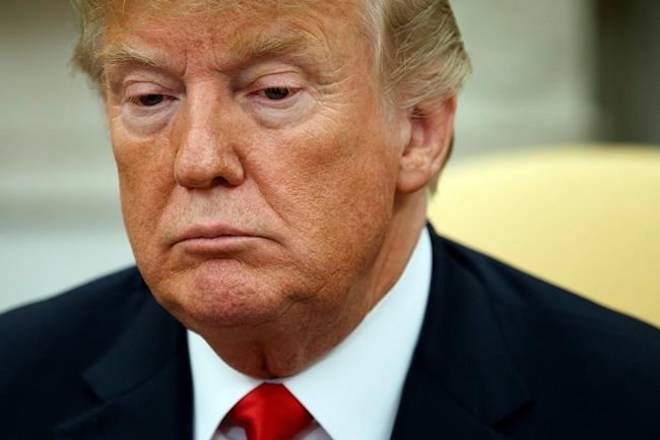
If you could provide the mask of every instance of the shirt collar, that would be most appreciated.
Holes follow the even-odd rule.
[[[429,232],[424,229],[402,275],[393,287],[345,340],[318,361],[303,371],[281,381],[311,413],[315,419],[334,440],[357,438],[367,440],[389,438],[393,427],[404,382],[421,327],[429,291],[432,267],[432,254]],[[221,421],[233,406],[245,395],[262,382],[236,371],[223,362],[198,334],[188,331],[189,350],[194,392],[194,408],[195,440],[209,440]]]

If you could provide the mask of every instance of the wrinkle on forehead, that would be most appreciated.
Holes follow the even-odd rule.
[[[121,22],[129,18],[138,11],[149,14],[150,18],[180,16],[190,15],[195,16],[207,16],[228,13],[269,13],[274,15],[304,13],[313,10],[320,14],[327,15],[343,15],[346,19],[350,18],[360,0],[208,0],[107,0],[103,7],[105,16],[113,23]]]
[[[220,47],[228,42],[232,53],[256,58],[263,54],[282,52],[296,47],[324,45],[333,40],[327,32],[341,34],[348,29],[359,32],[354,6],[358,0],[153,0],[108,0],[106,4],[110,8],[106,24],[107,31],[104,50],[99,54],[102,62],[107,62],[109,50],[117,40],[121,40],[124,35],[138,31],[147,23],[161,23],[166,31],[171,28],[171,20],[175,19],[190,32],[189,47],[215,46]],[[238,32],[233,34],[232,41],[216,41],[220,36],[216,30],[225,13]],[[320,21],[329,16],[336,20],[338,25],[330,29],[314,26],[315,18]],[[345,55],[326,47],[325,54]],[[125,51],[120,51],[118,56],[109,58],[121,58]],[[354,55],[356,47],[349,49]]]
[[[106,0],[105,23],[106,32],[111,33],[122,33],[140,28],[144,20],[156,23],[160,22],[168,28],[171,19],[178,19],[180,24],[185,22],[191,34],[196,36],[200,46],[215,36],[214,26],[218,26],[217,20],[226,14],[228,20],[245,19],[243,24],[237,30],[241,33],[251,28],[259,27],[265,29],[278,24],[279,19],[298,19],[302,29],[316,17],[320,19],[332,17],[345,26],[361,32],[360,20],[356,20],[355,4],[361,0],[187,0]],[[107,34],[104,42],[108,43]],[[328,35],[324,35],[329,42]]]

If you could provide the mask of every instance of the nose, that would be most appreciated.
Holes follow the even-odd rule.
[[[234,134],[236,124],[232,123],[230,114],[223,114],[219,104],[220,100],[216,98],[210,93],[206,93],[198,99],[190,97],[187,102],[184,118],[180,125],[181,135],[175,161],[174,177],[177,183],[184,187],[202,189],[218,185],[239,186],[243,181],[245,176],[242,162],[236,150],[235,140],[238,140]]]

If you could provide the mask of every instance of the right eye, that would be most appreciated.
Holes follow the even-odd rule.
[[[137,106],[147,108],[156,107],[164,102],[168,99],[168,96],[161,94],[143,94],[141,95],[133,96],[128,98],[128,101]]]

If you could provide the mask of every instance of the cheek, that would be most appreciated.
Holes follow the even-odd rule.
[[[273,208],[293,231],[290,245],[305,256],[310,264],[317,259],[333,260],[333,264],[356,263],[347,255],[353,253],[355,243],[374,240],[376,236],[380,236],[391,216],[395,184],[395,167],[381,133],[365,124],[361,127],[349,123],[339,124],[324,124],[321,128],[313,127],[278,139],[262,140],[269,143],[268,147],[260,151],[262,161],[256,161],[260,167],[254,174],[259,180],[258,185]],[[263,151],[274,152],[265,156]]]
[[[147,141],[134,138],[119,129],[111,128],[111,136],[118,175],[122,211],[126,228],[137,259],[155,236],[154,228],[165,209],[173,183],[173,174],[168,143],[165,138],[151,138]]]

